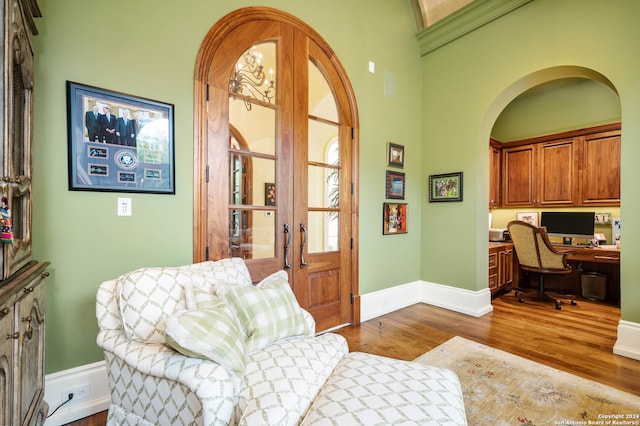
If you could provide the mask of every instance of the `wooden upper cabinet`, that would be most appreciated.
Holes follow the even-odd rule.
[[[536,206],[570,206],[575,204],[577,195],[577,183],[578,179],[577,170],[578,161],[577,148],[578,144],[572,139],[541,143],[537,145],[538,155]]]
[[[501,147],[501,183],[496,186],[501,187],[501,198],[498,205],[493,204],[495,187],[490,186],[490,207],[562,207],[591,206],[620,206],[620,122],[612,124],[525,140],[506,143]],[[494,185],[495,161],[493,149],[495,145],[492,140],[490,144],[490,185]]]
[[[536,190],[535,169],[536,163],[535,159],[537,150],[535,145],[526,145],[510,148],[504,148],[502,151],[502,207],[530,206],[535,205],[536,199],[535,188]]]
[[[619,131],[614,131],[585,136],[582,145],[582,159],[581,176],[582,188],[580,201],[581,205],[619,205],[620,201],[620,144],[621,140]]]
[[[501,207],[501,144],[494,139],[490,139],[489,154],[489,159],[490,163],[489,170],[489,208]]]

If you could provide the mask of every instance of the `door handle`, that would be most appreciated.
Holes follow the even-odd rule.
[[[291,268],[291,264],[290,264],[288,259],[289,255],[289,251],[291,242],[291,236],[290,229],[288,224],[284,224],[284,232],[286,236],[285,250],[284,261],[285,265],[284,266],[284,270],[288,270]]]
[[[307,231],[305,226],[303,222],[300,225],[300,231],[303,235],[302,243],[301,248],[301,253],[300,257],[301,261],[300,268],[303,268],[309,265],[305,262],[304,255],[305,250],[307,242]]]

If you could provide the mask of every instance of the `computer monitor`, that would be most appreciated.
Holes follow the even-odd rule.
[[[563,237],[563,244],[571,244],[573,238],[579,238],[592,239],[594,235],[595,212],[559,212],[543,211],[541,217],[541,226],[545,227],[549,236],[558,237]]]

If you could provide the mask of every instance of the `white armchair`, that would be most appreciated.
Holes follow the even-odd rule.
[[[225,259],[217,262],[209,262],[174,268],[149,268],[138,270],[101,284],[97,293],[96,313],[99,327],[97,343],[104,351],[111,395],[107,424],[128,425],[170,425],[297,424],[305,413],[336,366],[349,350],[343,337],[330,333],[315,337],[315,325],[310,315],[303,310],[306,335],[286,336],[245,356],[245,375],[239,378],[218,362],[184,355],[168,346],[164,331],[167,319],[178,312],[186,310],[185,287],[191,285],[206,292],[214,293],[215,286],[251,286],[251,278],[242,259]]]

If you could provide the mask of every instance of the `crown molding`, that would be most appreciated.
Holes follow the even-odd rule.
[[[421,56],[424,56],[433,51],[443,46],[512,11],[534,0],[476,0],[423,30],[417,34]]]

